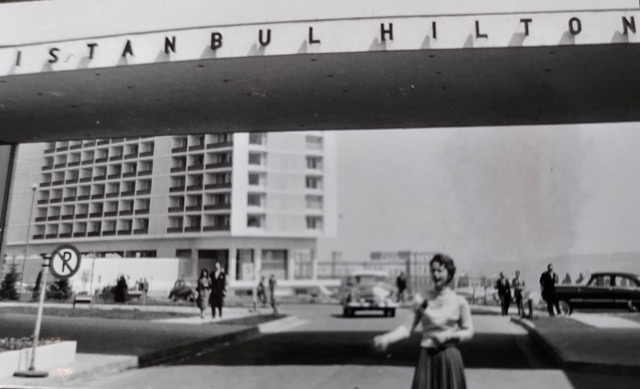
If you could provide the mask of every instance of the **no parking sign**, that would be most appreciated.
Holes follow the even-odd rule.
[[[55,249],[51,257],[49,268],[52,275],[59,279],[67,279],[73,276],[80,269],[81,257],[80,253],[75,246],[68,244],[64,244]]]

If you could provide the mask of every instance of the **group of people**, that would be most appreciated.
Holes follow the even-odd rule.
[[[216,311],[218,311],[220,317],[222,317],[222,310],[226,293],[226,275],[219,262],[216,262],[214,269],[210,273],[205,269],[201,270],[197,285],[198,296],[197,300],[197,304],[201,312],[201,317],[204,318],[206,309],[211,305],[212,314],[212,318],[216,318]]]
[[[501,314],[504,316],[508,315],[509,306],[512,300],[512,289],[513,291],[513,299],[517,307],[519,316],[524,316],[524,311],[523,298],[525,287],[525,282],[520,277],[520,271],[516,270],[515,275],[510,284],[502,272],[501,272],[495,286],[501,305]]]
[[[525,283],[520,277],[520,271],[515,271],[515,277],[510,283],[501,272],[495,286],[500,302],[502,315],[507,315],[511,301],[513,289],[513,297],[518,309],[518,315],[524,316],[523,299],[523,295],[525,288]],[[542,273],[539,280],[542,298],[546,302],[549,315],[554,316],[561,313],[556,293],[556,286],[559,281],[558,275],[553,270],[553,264],[548,264],[546,271]]]
[[[269,300],[272,308],[275,315],[279,314],[278,313],[277,303],[275,297],[275,291],[277,283],[275,276],[272,273],[268,282],[269,296]],[[267,301],[267,296],[265,284],[265,278],[266,277],[262,276],[259,283],[257,287],[257,296],[258,300],[262,303],[263,308],[266,307]]]

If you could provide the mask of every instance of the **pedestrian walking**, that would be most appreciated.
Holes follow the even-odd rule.
[[[466,389],[466,381],[462,357],[455,345],[470,340],[473,336],[473,328],[470,309],[466,299],[453,291],[451,285],[456,269],[453,259],[443,254],[436,254],[430,262],[430,270],[434,286],[433,290],[427,291],[424,300],[418,295],[413,309],[414,314],[409,316],[401,326],[390,332],[374,337],[374,344],[377,349],[383,351],[391,344],[409,337],[418,324],[422,324],[422,339],[420,345],[420,354],[417,366],[415,370],[411,389]]]
[[[403,302],[404,300],[404,293],[406,289],[407,285],[406,278],[403,271],[399,275],[396,280],[396,284],[398,291],[397,302]]]
[[[501,306],[501,314],[504,316],[508,315],[508,312],[511,299],[511,293],[509,281],[507,280],[502,272],[500,272],[499,277],[496,283],[495,287],[497,291]]]
[[[550,316],[555,316],[554,309],[555,308],[558,314],[561,314],[557,299],[556,292],[556,287],[555,287],[558,282],[558,278],[557,274],[553,271],[553,267],[551,263],[548,264],[547,271],[542,273],[539,281],[541,286],[541,293],[543,298],[547,304],[547,309]]]
[[[262,303],[262,307],[265,308],[266,307],[267,299],[266,293],[265,286],[264,284],[265,280],[264,276],[261,276],[261,278],[257,288],[257,294],[258,300]]]
[[[277,304],[275,297],[275,290],[277,285],[277,281],[274,275],[272,274],[270,275],[268,287],[269,285],[269,291],[271,306],[273,310],[273,315],[278,315],[278,311]]]
[[[224,302],[224,298],[226,293],[226,275],[224,271],[221,267],[219,262],[215,262],[215,269],[211,273],[211,293],[210,300],[212,311],[212,318],[216,318],[216,309],[218,310],[220,318],[222,315],[222,310]]]
[[[205,310],[207,309],[210,299],[212,286],[212,282],[206,269],[202,269],[198,280],[197,287],[198,296],[197,301],[197,305],[201,312],[201,318],[205,318]]]
[[[524,314],[523,296],[525,288],[525,283],[520,277],[520,271],[516,269],[515,277],[512,281],[511,286],[513,289],[514,300],[518,310],[518,314],[520,317],[524,317],[525,313]]]

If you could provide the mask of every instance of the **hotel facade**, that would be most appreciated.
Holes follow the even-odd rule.
[[[119,257],[153,265],[151,258],[179,258],[179,277],[194,278],[201,269],[211,269],[217,261],[227,270],[229,286],[251,285],[258,273],[287,281],[315,279],[317,275],[317,238],[336,234],[336,155],[335,134],[328,132],[297,132],[293,133],[218,133],[199,135],[52,142],[20,145],[15,172],[16,178],[11,197],[6,253],[9,261],[13,258],[31,258],[52,252],[59,244],[70,243],[90,258]]]

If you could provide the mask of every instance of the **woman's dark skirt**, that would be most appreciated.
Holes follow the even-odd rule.
[[[454,347],[447,347],[449,348],[435,350],[431,349],[421,348],[418,364],[415,371],[411,389],[466,389],[466,383],[463,360],[459,351]]]

